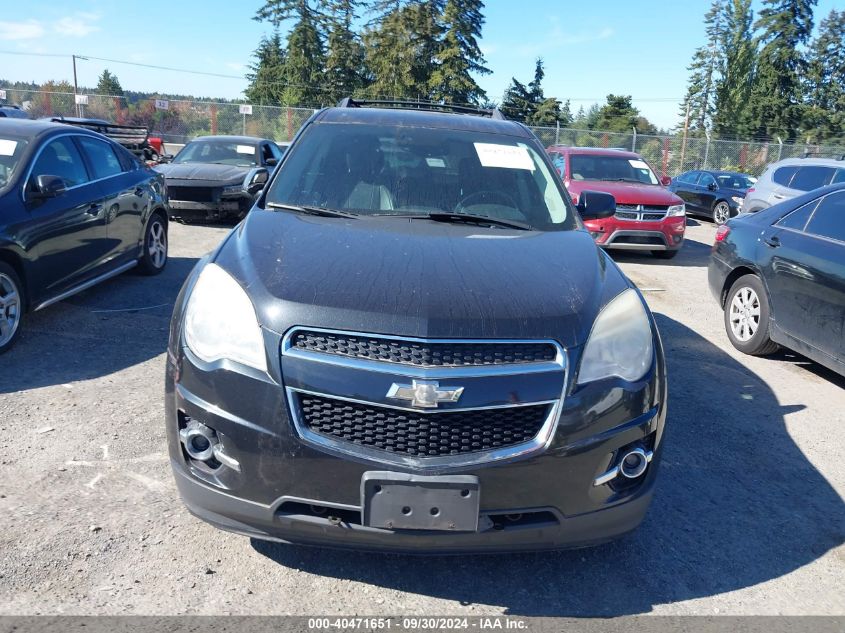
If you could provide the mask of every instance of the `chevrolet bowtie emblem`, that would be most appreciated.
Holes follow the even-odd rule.
[[[457,402],[461,396],[464,389],[463,387],[441,387],[437,381],[413,380],[411,385],[393,383],[388,392],[386,397],[400,400],[409,401],[413,407],[426,408],[437,408],[440,402]]]

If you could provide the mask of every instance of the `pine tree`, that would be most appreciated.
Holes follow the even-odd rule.
[[[324,85],[325,54],[322,34],[319,29],[325,19],[325,15],[312,5],[315,0],[265,0],[264,6],[259,9],[254,19],[261,21],[269,21],[277,28],[287,20],[294,20],[294,25],[288,37],[285,70],[286,85],[282,93],[282,101],[285,105],[304,106],[312,106],[323,104],[326,100]]]
[[[433,100],[458,103],[480,103],[486,99],[486,94],[478,85],[472,74],[490,74],[492,71],[485,67],[485,61],[477,40],[481,35],[484,19],[482,12],[484,5],[483,0],[447,0],[443,11],[442,26],[444,33],[443,40],[435,56],[437,65],[432,73],[430,83]]]
[[[118,78],[107,69],[105,69],[99,77],[96,89],[97,94],[100,95],[123,96],[123,90],[118,80]]]
[[[784,140],[793,140],[798,136],[802,109],[802,90],[801,77],[806,67],[801,48],[809,41],[813,27],[813,8],[818,0],[764,0],[765,8],[761,11],[756,27],[762,30],[760,40],[763,45],[760,53],[749,105],[749,124],[755,136],[763,138],[773,138],[778,135]]]
[[[538,58],[535,63],[535,70],[533,80],[526,85],[513,78],[511,83],[504,95],[500,109],[507,118],[524,122],[530,125],[553,125],[560,113],[560,101],[556,99],[546,99],[542,86],[545,75],[543,58]]]
[[[353,23],[356,19],[361,0],[332,0],[329,5],[329,30],[327,40],[328,51],[325,72],[327,90],[326,98],[331,104],[345,96],[349,96],[360,91],[364,84],[365,71],[364,64],[365,51],[359,37],[353,29]]]
[[[246,97],[250,102],[262,105],[280,105],[283,101],[283,94],[286,83],[286,56],[279,32],[275,30],[271,38],[263,37],[254,54],[256,61],[249,66],[250,72],[245,75],[250,84],[244,92]]]
[[[714,0],[704,18],[705,29],[707,37],[707,44],[697,49],[689,66],[690,76],[686,95],[681,105],[680,117],[685,118],[689,112],[689,128],[694,131],[704,132],[710,125],[715,110],[714,103],[716,94],[715,85],[720,70],[723,64],[720,53],[719,43],[723,36],[722,9],[722,0]]]
[[[608,94],[605,105],[600,107],[594,129],[605,131],[629,132],[635,127],[641,128],[651,124],[639,114],[639,110],[632,105],[632,96]]]
[[[526,85],[520,82],[515,78],[513,78],[503,97],[501,105],[499,107],[502,113],[509,119],[519,121],[525,121],[535,112],[536,107],[532,100],[530,91]]]
[[[719,79],[716,84],[715,111],[713,118],[713,130],[719,137],[737,137],[749,135],[747,120],[750,94],[754,79],[757,51],[757,45],[753,33],[754,16],[750,0],[728,0],[723,7],[723,24],[722,35],[719,41],[720,57],[723,61]]]
[[[804,126],[807,133],[816,142],[827,140],[845,141],[845,10],[838,12],[832,9],[830,14],[821,21],[817,38],[810,44],[808,64],[805,86],[806,103],[804,115]]]

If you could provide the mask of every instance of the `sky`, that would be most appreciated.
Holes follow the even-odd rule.
[[[262,35],[271,31],[270,25],[251,20],[262,0],[148,0],[115,4],[104,0],[77,0],[67,4],[49,0],[31,0],[6,3],[0,17],[0,80],[43,82],[49,80],[73,80],[71,54],[90,57],[77,62],[78,84],[93,87],[104,68],[117,75],[124,89],[239,99],[247,83],[242,77]],[[686,90],[687,66],[695,49],[705,41],[702,20],[711,0],[656,1],[604,0],[577,3],[570,0],[487,0],[481,46],[492,74],[477,79],[490,98],[499,100],[513,77],[528,83],[533,77],[535,58],[544,58],[546,71],[544,94],[570,100],[573,112],[604,100],[608,93],[631,95],[635,106],[658,127],[669,129],[679,124],[679,105]],[[815,25],[834,8],[842,9],[843,0],[819,0],[815,13]],[[128,65],[117,61],[163,66],[233,77],[213,77]]]

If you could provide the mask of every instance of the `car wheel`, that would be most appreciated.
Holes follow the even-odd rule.
[[[21,330],[25,305],[23,288],[19,278],[12,267],[0,261],[0,354],[10,349],[15,342]]]
[[[724,201],[719,201],[714,205],[712,213],[712,220],[718,227],[724,224],[731,218],[729,205]]]
[[[675,250],[650,251],[654,257],[667,260],[672,259],[678,255],[679,249]]]
[[[160,214],[154,213],[148,222],[143,243],[143,251],[139,260],[139,264],[141,272],[148,275],[157,275],[166,267],[168,252],[168,243],[167,224]]]
[[[727,334],[731,342],[736,349],[750,355],[765,355],[773,353],[779,346],[769,338],[769,320],[770,314],[768,298],[764,287],[759,277],[749,274],[738,279],[729,289],[724,308],[724,321]]]

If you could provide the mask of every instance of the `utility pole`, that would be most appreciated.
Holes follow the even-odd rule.
[[[74,92],[74,102],[76,114],[77,117],[81,117],[80,112],[79,105],[77,101],[78,86],[77,81],[76,55],[72,55],[73,65]]]
[[[692,102],[688,101],[686,111],[681,152],[679,169],[679,173],[684,171],[684,163],[687,141],[687,137],[689,124],[690,108]]]

